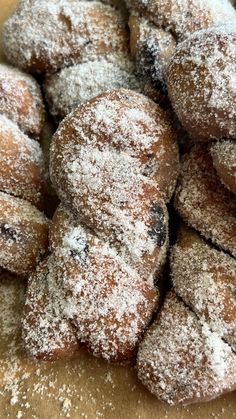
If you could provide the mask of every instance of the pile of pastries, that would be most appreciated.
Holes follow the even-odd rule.
[[[8,63],[0,66],[0,267],[28,279],[27,292],[22,321],[22,337],[26,353],[30,358],[49,361],[74,355],[80,346],[85,345],[94,356],[124,365],[135,365],[138,377],[153,394],[171,404],[185,404],[209,400],[236,388],[236,76],[236,11],[229,0],[127,0],[125,5],[119,0],[89,1],[67,0],[21,0],[13,13],[4,24],[3,35],[4,52]],[[51,114],[57,128],[51,140],[49,169],[40,143],[46,112]],[[52,198],[50,182],[60,202],[50,221],[45,214]]]

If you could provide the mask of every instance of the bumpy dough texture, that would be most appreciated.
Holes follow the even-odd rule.
[[[171,254],[171,272],[172,280],[175,291],[184,301],[197,315],[202,321],[206,321],[212,329],[229,344],[235,352],[236,350],[236,302],[235,297],[236,275],[236,260],[223,252],[213,248],[208,244],[195,232],[185,227],[179,234],[177,243],[173,248]]]
[[[236,387],[236,356],[231,349],[216,333],[211,331],[207,324],[198,320],[196,316],[173,292],[168,292],[159,316],[149,329],[140,345],[137,360],[137,370],[139,379],[154,395],[170,404],[186,404],[211,400],[224,392],[233,391]]]
[[[82,180],[76,174],[85,159],[90,160],[96,170],[96,158],[102,157],[108,161],[111,157],[110,166],[113,164],[112,159],[124,161],[128,166],[133,165],[133,170],[139,170],[147,179],[151,178],[165,201],[169,200],[174,190],[179,167],[178,158],[178,151],[174,133],[167,115],[159,106],[142,95],[125,89],[103,94],[78,108],[63,121],[53,138],[51,150],[51,176],[60,197],[72,205],[73,209],[78,212],[80,204],[80,195],[84,192],[76,187]],[[97,185],[98,190],[105,189],[105,185]],[[126,159],[121,159],[123,154]],[[124,177],[129,175],[124,172]],[[109,184],[109,178],[105,181]],[[106,169],[109,170],[109,164]]]
[[[183,157],[183,161],[181,174],[177,188],[175,198],[175,206],[177,210],[186,223],[197,230],[208,239],[221,248],[229,252],[235,257],[236,255],[236,198],[221,183],[213,166],[212,159],[210,154],[204,145],[196,145],[187,153]]]
[[[103,217],[100,214],[101,222],[98,229],[96,225],[92,228],[102,241],[106,242],[119,256],[127,266],[129,265],[144,281],[153,284],[162,269],[165,262],[168,243],[168,217],[166,209],[162,202],[159,202],[158,212],[151,212],[138,217],[133,220],[131,216],[126,218],[127,228],[121,231],[122,227],[118,225],[119,218],[113,229],[107,227]],[[64,233],[64,229],[68,227],[68,223],[74,226],[76,231],[78,225],[81,221],[81,216],[74,219],[71,214],[59,207],[54,215],[51,230],[51,237],[57,237],[56,241],[61,241],[60,235]],[[87,219],[82,218],[82,223],[87,223]]]
[[[14,122],[10,121],[7,117],[0,115],[0,190],[26,200],[40,209],[42,209],[44,205],[45,183],[45,169],[43,153],[38,143],[23,133]]]
[[[37,83],[32,76],[28,75],[17,69],[5,64],[0,64],[0,113],[6,116],[17,124],[24,133],[38,137],[43,127],[45,115],[43,101],[39,85]]]
[[[178,155],[172,129],[164,112],[153,102],[138,93],[122,89],[101,95],[78,108],[62,122],[52,141],[50,165],[51,178],[60,198],[80,219],[100,236],[105,238],[125,255],[133,267],[144,278],[151,281],[164,260],[168,241],[168,214],[162,198],[169,199],[175,186],[178,169]]]
[[[210,149],[211,154],[213,161],[214,166],[220,179],[226,187],[230,190],[236,195],[236,142],[229,140],[218,142],[212,145]]]
[[[60,118],[65,116],[79,105],[94,97],[104,92],[121,88],[125,88],[141,92],[143,83],[136,77],[134,65],[126,56],[119,54],[114,54],[106,57],[101,57],[92,61],[88,61],[72,66],[63,69],[59,72],[46,77],[44,83],[44,90],[47,102],[48,102],[50,111],[53,115]]]
[[[138,344],[150,320],[158,300],[158,291],[151,285],[142,280],[139,276],[108,243],[98,238],[86,228],[82,227],[76,218],[67,210],[60,206],[53,218],[51,232],[51,247],[53,251],[55,263],[53,268],[55,277],[54,282],[51,274],[49,279],[55,288],[66,318],[73,322],[78,340],[84,342],[94,355],[110,361],[122,363],[133,360],[136,354]]]
[[[173,34],[178,42],[189,37],[190,34],[198,30],[214,26],[218,26],[223,24],[227,24],[232,21],[236,22],[236,12],[228,0],[175,0],[125,0],[130,9],[144,16],[154,23],[158,26]]]
[[[52,288],[48,277],[53,274],[53,257],[49,256],[38,265],[34,273],[29,277],[25,304],[22,321],[22,335],[26,351],[29,357],[50,361],[65,357],[68,357],[74,354],[78,347],[78,343],[76,337],[73,326],[64,316],[60,301]]]
[[[45,216],[27,201],[20,199],[4,193],[0,192],[0,266],[10,271],[20,275],[28,275],[36,266],[47,251],[48,247],[48,232],[49,222]]]
[[[236,139],[236,112],[235,105],[236,99],[235,76],[236,48],[236,29],[235,25],[228,25],[199,31],[192,35],[185,41],[177,46],[175,53],[171,60],[167,73],[167,84],[169,96],[175,111],[183,126],[188,132],[194,140],[200,140],[207,141],[224,138],[231,138]]]
[[[72,0],[29,0],[21,1],[12,16],[4,23],[3,38],[5,54],[10,62],[30,72],[36,72],[40,73],[57,69],[89,59],[105,55],[111,52],[124,52],[128,50],[128,34],[122,13],[108,5],[97,2],[91,2]]]

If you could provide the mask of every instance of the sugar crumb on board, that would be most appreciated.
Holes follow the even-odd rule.
[[[164,419],[171,419],[175,415],[176,419],[189,417],[202,418],[204,414],[204,406],[194,406],[188,409],[180,407],[170,408],[157,400],[144,390],[136,379],[132,369],[110,366],[105,363],[90,357],[84,350],[80,351],[76,359],[56,363],[32,362],[25,357],[20,337],[20,322],[21,310],[24,300],[24,284],[18,279],[8,274],[2,274],[0,284],[0,333],[1,337],[0,352],[0,410],[4,418],[17,418],[44,419],[50,410],[50,419],[69,418],[74,419],[79,417],[88,419],[115,418],[129,409],[132,414],[131,419],[143,419],[147,417],[147,411],[150,418],[154,417],[156,408]],[[228,411],[233,418],[234,401],[229,406],[229,397],[214,402],[211,409],[216,418],[227,418]]]

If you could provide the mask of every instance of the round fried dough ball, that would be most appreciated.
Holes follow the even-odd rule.
[[[196,315],[176,296],[174,292],[170,290],[165,299],[164,304],[156,321],[151,325],[139,347],[137,362],[137,369],[138,377],[151,393],[172,405],[181,404],[187,404],[211,400],[224,393],[232,391],[236,388],[236,356],[228,344],[223,341],[216,333],[211,331],[207,324],[199,321]]]
[[[158,27],[170,32],[175,37],[178,42],[189,37],[190,34],[198,30],[214,26],[225,24],[236,21],[236,12],[228,0],[178,0],[126,0],[128,7],[133,11],[145,17],[152,22]]]
[[[112,165],[116,170],[114,175],[121,177],[116,186],[122,188],[123,174],[129,180],[129,174],[138,172],[147,179],[151,179],[150,188],[155,187],[166,202],[169,200],[174,190],[179,169],[178,150],[174,132],[167,114],[156,104],[145,96],[130,90],[121,89],[102,94],[79,107],[63,120],[53,138],[51,149],[50,167],[52,182],[63,202],[72,206],[74,211],[78,213],[81,202],[81,195],[95,195],[102,188],[106,193],[104,185],[97,184],[97,192],[93,181],[93,171],[83,177],[83,171],[90,166],[95,170],[102,169],[102,162],[105,158],[109,165],[103,168],[110,172]],[[126,167],[126,172],[122,173],[121,169]],[[107,185],[110,179],[106,178]],[[141,193],[137,189],[137,194]]]
[[[23,132],[33,136],[38,137],[43,127],[45,114],[44,109],[43,101],[39,85],[37,83],[32,76],[26,74],[21,71],[6,64],[0,64],[0,113],[4,115],[16,123]]]
[[[0,190],[26,200],[40,209],[42,209],[44,205],[44,198],[46,186],[45,183],[45,168],[43,154],[38,142],[30,138],[21,131],[16,124],[11,121],[6,117],[0,114]]]
[[[175,111],[179,119],[183,126],[194,140],[208,141],[217,139],[228,138],[236,139],[236,87],[235,83],[236,61],[236,26],[222,26],[196,32],[185,41],[177,46],[175,53],[171,59],[167,73],[167,84],[169,96]]]
[[[48,249],[48,232],[49,222],[43,214],[28,202],[19,198],[14,197],[6,193],[0,192],[0,266],[8,270],[17,274],[26,276],[35,268],[37,264],[47,251]]]
[[[86,223],[98,236],[110,246],[115,249],[118,255],[123,259],[126,264],[131,266],[145,282],[153,284],[161,272],[165,262],[167,250],[169,242],[168,233],[168,213],[162,201],[156,202],[151,208],[142,206],[142,210],[135,219],[132,213],[119,218],[114,217],[110,220],[106,214],[102,214],[98,210],[99,216],[96,216],[93,211],[90,219],[83,216],[84,211],[81,207],[81,217],[76,217],[67,209],[60,205],[54,214],[52,224],[50,230],[50,244],[52,249],[60,247],[66,230],[74,228],[76,230],[78,225],[81,221]]]
[[[89,59],[115,52],[124,52],[128,50],[128,32],[121,12],[108,5],[96,1],[92,2],[73,0],[32,0],[28,1],[21,1],[15,11],[4,24],[3,35],[4,48],[8,61],[30,72],[41,73],[54,70]]]
[[[102,57],[92,61],[88,61],[72,66],[63,69],[58,72],[46,77],[44,83],[44,90],[47,101],[49,105],[49,109],[53,116],[61,118],[65,116],[79,105],[94,97],[104,92],[121,88],[125,88],[142,92],[142,83],[135,74],[135,70],[133,62],[123,55],[113,55]]]

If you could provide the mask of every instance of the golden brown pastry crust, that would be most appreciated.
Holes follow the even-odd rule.
[[[47,251],[48,245],[48,229],[49,223],[46,217],[38,210],[28,202],[4,193],[0,192],[0,266],[8,270],[17,274],[26,276],[35,268],[37,264]]]
[[[0,190],[26,200],[40,209],[43,209],[44,205],[44,198],[46,186],[45,181],[45,168],[43,154],[38,142],[30,138],[21,131],[16,124],[9,120],[6,116],[0,115]]]
[[[236,138],[236,112],[235,108],[236,94],[232,84],[235,70],[236,50],[236,34],[235,25],[231,25],[212,28],[194,33],[185,41],[177,46],[168,68],[166,77],[169,96],[174,109],[179,119],[183,126],[194,140],[208,141],[217,139],[228,138]]]
[[[184,227],[179,234],[177,243],[173,248],[171,252],[171,272],[172,280],[175,291],[184,301],[197,315],[201,320],[207,322],[211,328],[231,346],[234,352],[236,351],[236,303],[234,294],[236,282],[236,260],[223,252],[215,249],[205,242],[197,233],[190,229]]]
[[[42,73],[54,70],[92,58],[106,55],[112,52],[128,52],[128,34],[125,21],[121,12],[108,5],[97,2],[91,2],[72,0],[32,0],[27,2],[21,1],[15,11],[4,24],[3,34],[4,50],[8,60],[12,63],[30,72]]]
[[[236,256],[236,220],[235,216],[236,210],[236,201],[235,196],[228,191],[221,183],[213,166],[212,159],[210,154],[206,146],[197,144],[190,151],[183,156],[183,160],[181,174],[177,188],[175,198],[175,207],[183,219],[189,226],[193,227],[197,230],[206,238],[211,240],[214,244]]]
[[[204,2],[201,0],[178,0],[178,2],[175,0],[149,0],[145,1],[141,0],[126,0],[129,8],[133,11],[145,17],[159,27],[173,34],[176,38],[178,42],[189,37],[190,34],[198,30],[214,26],[218,26],[236,20],[236,12],[228,0],[206,0]]]
[[[64,314],[60,305],[60,301],[53,292],[51,288],[48,276],[53,274],[53,257],[51,256],[42,261],[37,267],[35,272],[31,274],[28,280],[26,299],[22,320],[22,334],[24,346],[28,356],[35,359],[49,361],[72,356],[78,348],[78,344],[72,324],[64,318]]]
[[[210,147],[210,152],[213,160],[213,164],[215,168],[220,179],[227,188],[236,195],[236,142],[229,140],[218,142],[214,144]]]
[[[137,362],[137,371],[139,379],[154,395],[170,404],[188,404],[196,402],[208,401],[226,392],[234,390],[236,386],[236,355],[231,349],[216,333],[212,332],[206,323],[201,323],[193,312],[171,291],[167,294],[161,311],[156,321],[151,325],[139,347]]]
[[[64,308],[65,316],[73,322],[78,340],[83,341],[94,355],[113,362],[124,363],[134,360],[139,342],[149,322],[158,302],[158,292],[152,285],[148,285],[125,261],[108,242],[100,239],[78,222],[68,210],[60,206],[53,218],[50,236],[50,240],[55,262],[53,268],[55,278],[54,285]]]
[[[21,130],[29,135],[39,138],[39,135],[43,127],[45,115],[44,106],[40,88],[36,81],[33,77],[24,73],[18,69],[10,66],[10,65],[0,63],[0,109],[1,113],[13,121],[19,126]]]

